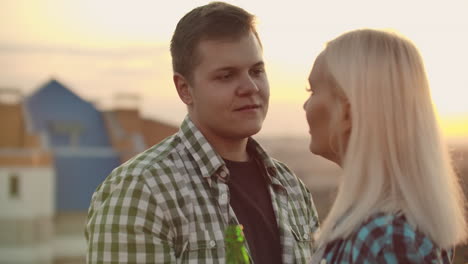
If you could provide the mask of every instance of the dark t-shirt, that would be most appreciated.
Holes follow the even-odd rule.
[[[281,263],[282,250],[281,247],[278,227],[272,205],[271,198],[266,182],[264,174],[260,169],[255,160],[244,162],[237,162],[225,160],[226,165],[230,172],[230,176],[228,184],[230,193],[230,203],[239,221],[244,227],[244,232],[253,260],[256,264],[269,263],[267,264]]]

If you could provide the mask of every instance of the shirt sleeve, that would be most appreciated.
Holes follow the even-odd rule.
[[[306,208],[305,207],[306,212],[305,212],[307,220],[307,224],[311,227],[313,233],[317,232],[319,229],[319,220],[318,215],[313,199],[311,192],[309,190],[300,178],[296,175],[284,164],[278,161],[277,162],[282,170],[291,175],[296,183],[298,184],[302,194],[302,197],[304,200]]]
[[[148,186],[142,180],[128,179],[119,179],[121,180],[106,181],[99,187],[93,196],[89,212],[85,233],[87,241],[87,263],[174,263],[176,259],[172,243],[173,237],[169,223],[164,218],[164,213],[158,205]]]
[[[313,201],[313,198],[309,190],[303,185],[303,187],[305,190],[303,191],[305,196],[304,198],[307,204],[309,220],[309,224],[313,227],[313,231],[314,233],[318,231],[320,227],[318,215],[315,205]]]
[[[431,263],[436,264],[443,263],[445,264],[452,263],[447,252],[435,247],[434,245],[427,237],[415,235],[416,236],[401,235],[393,233],[389,242],[384,245],[376,257],[376,263],[389,263],[387,264],[396,263]]]

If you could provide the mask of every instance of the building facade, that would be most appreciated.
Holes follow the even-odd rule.
[[[103,113],[92,104],[83,99],[57,80],[51,80],[26,97],[11,89],[0,90],[0,118],[1,122],[0,141],[0,263],[17,264],[35,263],[54,264],[69,263],[85,263],[86,244],[84,234],[87,212],[94,191],[113,169],[131,157],[177,131],[176,127],[159,122],[142,118],[136,109],[117,109]],[[2,100],[6,93],[8,100]]]

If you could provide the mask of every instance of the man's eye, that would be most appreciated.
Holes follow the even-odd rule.
[[[232,76],[232,74],[228,73],[224,74],[222,74],[217,76],[216,79],[221,80],[229,80]]]
[[[260,69],[254,69],[251,71],[253,75],[257,76],[262,74],[264,73],[264,69],[262,68],[258,68]]]

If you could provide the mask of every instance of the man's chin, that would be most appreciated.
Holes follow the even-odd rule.
[[[238,135],[235,137],[242,138],[247,138],[253,136],[257,134],[261,131],[262,125],[263,124],[258,124],[257,126],[253,126],[242,128],[244,129],[238,128],[235,134]]]

